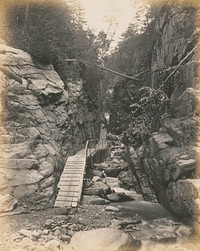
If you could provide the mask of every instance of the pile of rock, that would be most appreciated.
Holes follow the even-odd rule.
[[[117,177],[121,171],[125,171],[128,170],[128,164],[124,159],[125,151],[124,147],[121,148],[121,147],[116,150],[115,151],[112,147],[111,150],[111,154],[110,158],[106,159],[108,160],[102,163],[94,165],[95,169],[91,171],[93,172],[92,173],[96,171],[104,171],[107,176],[112,177]]]
[[[68,225],[63,223],[59,228],[59,222],[55,223],[55,221],[50,219],[46,221],[44,230],[35,230],[21,229],[19,232],[12,234],[6,244],[7,245],[2,246],[3,250],[7,251],[27,251],[31,250],[50,251],[57,251],[64,250],[75,251],[86,250],[95,251],[97,250],[102,251],[106,250],[111,251],[115,250],[116,251],[124,249],[123,250],[131,251],[138,250],[141,246],[141,242],[139,239],[135,238],[128,234],[123,231],[112,228],[101,228],[93,230],[83,231],[79,231],[71,236],[66,234]],[[65,218],[61,221],[67,223]],[[63,230],[63,233],[59,232]]]
[[[80,224],[75,224],[69,216],[61,215],[57,215],[51,219],[47,219],[42,228],[39,229],[35,226],[31,226],[24,228],[17,232],[8,237],[10,238],[4,239],[4,244],[0,245],[4,250],[15,251],[13,250],[19,251],[35,250],[50,251],[48,250],[56,251],[60,250],[69,243],[71,238],[75,233],[84,229],[84,226]]]
[[[118,143],[119,145],[110,146],[110,150],[111,154],[109,158],[106,159],[106,161],[97,164],[95,163],[93,167],[89,173],[91,177],[89,181],[85,182],[83,201],[84,203],[93,204],[107,204],[111,202],[116,202],[129,201],[137,199],[141,199],[141,196],[138,196],[134,189],[134,182],[132,182],[132,175],[126,175],[131,171],[127,171],[129,168],[128,164],[125,160],[126,150],[123,144]],[[128,180],[127,183],[129,182],[131,186],[123,186],[122,177],[124,177],[124,173]],[[120,185],[131,190],[129,191],[119,187]]]
[[[149,240],[149,243],[156,243],[156,245],[169,243],[170,245],[184,239],[188,239],[193,233],[193,229],[189,226],[184,225],[167,218],[160,218],[155,220],[147,221],[135,214],[131,217],[126,217],[122,215],[123,209],[119,206],[116,207],[108,205],[103,206],[85,205],[75,209],[54,211],[52,214],[63,213],[41,221],[39,225],[35,224],[29,225],[25,224],[23,229],[9,235],[3,236],[2,241],[0,238],[0,250],[11,251],[58,251],[62,250],[69,251],[77,251],[84,250],[97,251],[95,250],[103,251],[105,250],[110,251],[127,250],[129,251],[138,250],[142,244],[141,240]],[[164,250],[164,245],[161,250]],[[38,215],[32,215],[36,217]]]

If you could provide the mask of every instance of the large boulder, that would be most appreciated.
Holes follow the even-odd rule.
[[[98,181],[94,183],[89,184],[91,185],[90,186],[84,189],[84,195],[96,195],[103,196],[110,193],[111,191],[111,190],[110,186],[109,186],[103,182],[102,181]]]
[[[91,169],[93,170],[89,170],[90,175],[95,176],[100,176],[98,177],[102,178],[102,172],[99,170]]]
[[[96,164],[94,165],[96,169],[100,170],[101,171],[106,169],[110,166],[109,165],[107,162],[103,162],[99,164]]]
[[[121,201],[121,199],[119,193],[110,193],[112,194],[108,194],[107,197],[109,201],[113,202],[117,202]]]
[[[106,169],[105,168],[105,172],[107,176],[112,177],[117,177],[120,171],[119,167],[110,167]]]
[[[172,144],[173,140],[167,133],[153,133],[151,138],[150,139],[150,153],[152,156],[156,155],[156,154],[158,151],[166,148],[169,147],[170,144]]]
[[[128,234],[116,229],[108,228],[101,228],[103,229],[99,229],[81,232],[76,233],[72,238],[70,244],[71,248],[75,251],[128,251],[133,251],[138,250],[141,246],[141,242],[139,239],[135,238]]]
[[[188,179],[184,180],[179,180],[176,182],[170,184],[167,189],[167,198],[166,198],[170,205],[166,205],[178,215],[182,217],[185,217],[198,216],[200,212],[200,201],[199,197],[200,187],[200,180],[198,179]]]
[[[180,147],[186,145],[190,145],[194,143],[192,142],[195,142],[198,136],[198,132],[197,128],[199,127],[199,121],[198,117],[192,116],[194,117],[189,116],[191,117],[177,118],[166,118],[163,124],[164,128],[169,135],[173,138],[174,145]]]
[[[144,200],[142,195],[138,193],[135,191],[131,190],[127,190],[123,188],[119,187],[115,187],[114,190],[116,193],[124,194],[127,198],[127,200],[131,200],[142,201]]]
[[[92,196],[84,195],[82,201],[83,204],[96,205],[103,205],[108,204],[111,202],[107,200],[95,195]]]
[[[134,200],[132,196],[127,195],[124,193],[123,192],[121,193],[113,192],[115,193],[108,194],[107,197],[109,201],[114,202],[130,201]]]
[[[135,191],[136,190],[128,190],[123,188],[119,186],[119,182],[118,178],[108,177],[106,179],[107,183],[111,188],[112,192],[113,190],[114,192],[106,196],[109,198],[115,197],[116,194],[118,198],[118,194],[121,194],[121,197],[123,197],[123,199],[130,200],[135,200],[139,201],[143,200],[143,196]]]

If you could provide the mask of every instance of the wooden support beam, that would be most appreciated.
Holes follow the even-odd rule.
[[[63,61],[71,63],[72,62],[76,62],[74,63],[80,62],[86,65],[93,65],[101,69],[109,72],[116,75],[127,78],[128,79],[134,80],[135,81],[139,82],[143,81],[135,77],[124,74],[113,70],[101,65],[95,64],[94,64],[80,60],[76,59],[66,59]]]
[[[138,82],[139,82],[143,81],[139,79],[132,76],[127,75],[122,73],[117,72],[106,67],[99,65],[95,65],[98,67],[102,69],[103,70],[105,70],[116,75],[127,78],[128,79],[134,80]]]

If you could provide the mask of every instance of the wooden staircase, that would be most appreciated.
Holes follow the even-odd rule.
[[[106,146],[105,140],[101,141],[97,140],[98,139],[88,140],[85,148],[81,150],[76,154],[72,156],[68,157],[68,158],[58,184],[58,195],[55,202],[54,207],[77,207],[79,202],[80,202],[82,190],[85,171],[87,158],[93,155],[99,150],[105,148]]]
[[[73,156],[68,157],[67,161],[65,165],[64,170],[61,176],[58,186],[59,192],[54,206],[57,207],[77,207],[80,200],[81,196],[82,189],[84,176],[86,161],[85,149],[83,149],[75,155]]]

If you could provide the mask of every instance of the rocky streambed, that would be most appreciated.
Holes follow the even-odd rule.
[[[194,242],[191,240],[193,233],[192,227],[174,219],[163,207],[156,203],[140,201],[124,202],[112,203],[108,205],[100,205],[82,204],[77,209],[73,209],[63,208],[65,209],[54,208],[42,211],[35,211],[23,214],[0,217],[0,222],[3,227],[1,233],[0,246],[0,250],[11,251],[46,251],[73,250],[77,251],[88,250],[107,250],[111,251],[120,250],[168,250],[177,250],[181,251],[198,250],[198,246],[193,244],[191,249],[186,247]],[[124,245],[126,249],[119,249]]]
[[[121,182],[118,177],[110,177],[107,175],[115,176],[123,172],[127,165],[124,160],[111,156],[105,162],[97,164],[90,172],[90,179],[86,181],[81,205],[77,208],[52,208],[41,211],[31,211],[16,215],[5,215],[0,217],[0,225],[4,226],[0,236],[0,250],[5,251],[57,251],[61,250],[80,251],[132,251],[136,250],[147,251],[161,250],[176,251],[196,251],[200,249],[200,246],[191,225],[184,224],[181,220],[177,220],[172,214],[157,203],[144,201],[142,195],[137,193],[133,188],[126,189],[121,187]],[[106,173],[106,177],[102,177],[102,171]],[[130,181],[126,178],[126,185]],[[110,163],[114,163],[114,167]]]
[[[0,218],[1,226],[5,226],[1,232],[0,246],[0,250],[17,251],[42,251],[74,250],[78,251],[85,250],[121,250],[120,247],[124,245],[127,248],[122,250],[152,250],[159,247],[159,250],[165,250],[169,247],[187,245],[189,238],[193,235],[193,230],[190,226],[185,225],[181,222],[176,220],[165,210],[158,204],[139,201],[113,203],[109,205],[96,205],[84,204],[75,209],[62,209],[54,208],[43,211],[36,211],[23,214],[9,216]],[[187,251],[199,249],[179,249]],[[156,212],[160,213],[155,217]],[[139,213],[143,211],[141,216]]]

